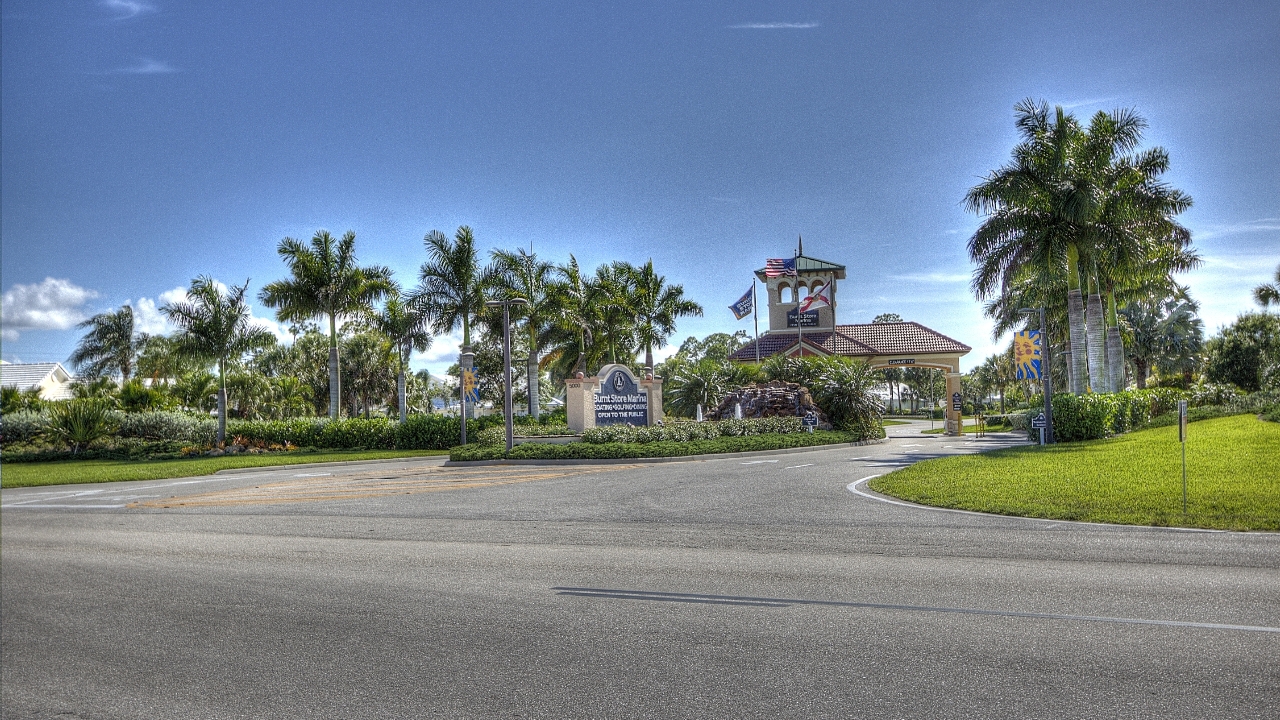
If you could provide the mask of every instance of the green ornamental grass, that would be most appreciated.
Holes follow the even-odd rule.
[[[1041,518],[1123,524],[1243,530],[1280,531],[1280,424],[1262,421],[1250,414],[1200,421],[1189,426],[1187,449],[1188,504],[1185,516],[1182,511],[1181,450],[1176,427],[1151,428],[1104,440],[1025,447],[925,461],[872,480],[869,487],[878,492],[925,505]]]

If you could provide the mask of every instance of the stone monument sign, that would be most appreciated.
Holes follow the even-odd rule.
[[[595,377],[570,378],[566,382],[566,409],[568,426],[576,433],[592,427],[620,424],[642,426],[655,424],[662,419],[662,379],[650,376],[638,380],[625,365],[617,364],[603,366]]]

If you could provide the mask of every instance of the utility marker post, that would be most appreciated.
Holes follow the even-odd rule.
[[[1178,412],[1179,440],[1181,445],[1182,467],[1182,510],[1184,517],[1187,512],[1187,483],[1186,460],[1186,446],[1188,419],[1188,404],[1186,400],[1178,400]]]

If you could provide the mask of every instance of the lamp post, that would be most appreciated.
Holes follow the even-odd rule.
[[[512,390],[510,332],[510,326],[509,309],[511,305],[527,305],[528,301],[522,298],[515,297],[506,300],[485,302],[485,307],[503,307],[503,354],[504,376],[504,408],[506,451],[510,452],[513,446],[513,413]]]
[[[1052,397],[1051,366],[1052,350],[1048,339],[1044,307],[1039,308],[1022,308],[1017,311],[1021,314],[1039,314],[1040,325],[1042,359],[1041,367],[1042,391],[1046,424],[1045,433],[1045,444],[1054,444],[1054,428],[1051,401]]]

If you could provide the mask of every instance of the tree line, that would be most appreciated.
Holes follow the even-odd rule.
[[[414,287],[402,287],[388,267],[358,263],[354,231],[337,237],[322,229],[307,242],[285,237],[276,248],[289,274],[264,286],[256,297],[290,328],[294,342],[285,344],[251,320],[248,283],[227,287],[204,275],[193,279],[184,299],[166,304],[159,310],[178,329],[173,335],[148,336],[135,330],[131,306],[95,315],[80,325],[86,331],[69,360],[79,374],[78,395],[107,396],[128,407],[151,409],[179,406],[204,412],[216,408],[219,421],[218,442],[224,441],[226,416],[277,418],[326,413],[333,418],[395,408],[403,422],[409,412],[428,412],[434,399],[450,400],[456,388],[407,369],[412,351],[428,351],[436,337],[460,330],[464,351],[475,351],[483,398],[500,399],[502,315],[484,304],[492,300],[524,298],[527,306],[512,306],[513,356],[526,359],[520,397],[535,418],[546,399],[570,374],[593,372],[606,362],[633,364],[642,352],[646,367],[653,368],[653,350],[665,347],[679,317],[702,315],[702,307],[655,270],[652,259],[640,265],[616,260],[586,272],[572,255],[561,265],[538,257],[531,249],[492,250],[484,263],[470,227],[460,226],[452,238],[434,230],[424,238],[426,256]]]

